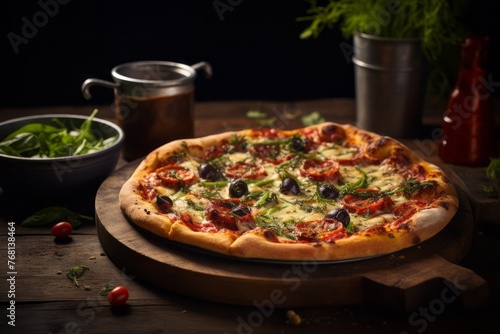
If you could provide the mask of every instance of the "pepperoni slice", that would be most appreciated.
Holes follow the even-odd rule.
[[[267,173],[264,168],[264,167],[260,165],[256,165],[255,163],[247,162],[238,162],[233,165],[226,168],[225,173],[228,178],[233,179],[249,179],[253,180],[255,179],[259,179],[267,175]]]
[[[214,145],[207,147],[201,155],[201,161],[207,161],[215,159],[229,152],[245,152],[247,148],[247,144],[246,140],[241,137],[233,136],[230,141],[224,141],[218,145]],[[190,152],[192,155],[193,148],[190,147]]]
[[[354,166],[359,165],[363,166],[370,165],[378,165],[380,162],[380,160],[373,158],[361,154],[356,156],[352,158],[342,159],[338,159],[338,161],[340,165],[349,166]]]
[[[255,157],[257,157],[263,160],[267,160],[272,161],[276,160],[278,156],[280,153],[280,149],[279,145],[261,144],[254,144],[256,145],[252,145],[249,149],[250,153]]]
[[[239,231],[243,232],[255,228],[255,223],[249,207],[235,199],[223,199],[210,202],[207,206],[205,213],[207,220],[219,229],[226,229],[234,231]]]
[[[351,194],[344,197],[342,201],[343,206],[348,212],[363,215],[368,213],[371,216],[382,213],[390,211],[394,205],[394,203],[390,197],[386,195],[382,196],[376,196],[380,191],[373,189],[359,189],[356,191],[360,194]],[[374,195],[372,196],[366,196],[366,192]]]
[[[337,240],[349,237],[351,234],[343,227],[331,232],[327,233],[323,235],[322,235],[321,239],[326,242],[334,242]]]
[[[315,241],[324,240],[324,236],[330,235],[335,233],[340,230],[344,230],[343,224],[334,219],[328,218],[327,218],[305,222],[301,222],[295,225],[295,229],[297,237],[301,241]]]
[[[138,189],[143,199],[147,200],[151,200],[155,198],[156,196],[156,186],[158,186],[161,182],[162,181],[157,179],[159,178],[152,177],[141,180],[141,181],[139,186]]]
[[[186,185],[190,184],[196,180],[196,174],[187,168],[182,166],[174,165],[167,165],[160,168],[156,171],[157,176],[162,180],[163,185],[170,188],[177,188]]]
[[[410,201],[399,205],[395,208],[393,212],[396,219],[392,224],[395,226],[398,226],[407,221],[411,217],[418,211],[427,206],[427,202],[419,200],[413,200],[415,201]]]
[[[209,146],[205,151],[202,158],[203,161],[211,160],[221,156],[227,152],[228,145],[227,147],[226,143],[218,146]]]
[[[330,159],[322,160],[310,159],[306,159],[300,169],[301,175],[310,179],[318,182],[335,179],[340,176],[339,169],[339,164],[336,160]]]

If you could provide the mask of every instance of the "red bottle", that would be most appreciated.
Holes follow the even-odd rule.
[[[495,122],[493,111],[490,106],[491,87],[488,86],[488,74],[485,70],[489,39],[485,37],[466,38],[461,48],[461,62],[456,85],[451,95],[443,118],[441,139],[438,147],[440,158],[445,162],[453,164],[469,166],[486,166],[496,153]]]

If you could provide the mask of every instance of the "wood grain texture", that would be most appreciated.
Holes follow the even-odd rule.
[[[450,282],[457,288],[464,308],[473,308],[483,304],[487,295],[487,286],[484,280],[469,270],[453,264],[461,260],[469,248],[472,235],[472,215],[470,207],[464,195],[456,216],[445,229],[433,238],[417,246],[393,254],[355,262],[322,264],[311,261],[292,263],[279,262],[275,263],[254,262],[224,257],[163,240],[146,231],[140,230],[128,221],[119,209],[117,195],[124,181],[131,175],[138,162],[133,162],[117,171],[101,185],[96,197],[96,222],[99,239],[108,256],[119,266],[126,266],[135,275],[158,286],[190,296],[207,300],[239,305],[252,305],[257,300],[271,300],[280,307],[294,307],[336,305],[371,305],[397,309],[412,310],[423,304],[438,289],[446,288],[445,282]]]
[[[485,168],[476,168],[461,166],[450,165],[451,174],[450,172],[449,174],[460,187],[465,192],[471,203],[475,219],[479,221],[486,221],[493,222],[497,220],[500,215],[500,184],[488,178],[485,171]]]

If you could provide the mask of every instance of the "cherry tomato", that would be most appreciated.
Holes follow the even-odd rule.
[[[125,304],[128,299],[129,295],[129,293],[126,287],[122,286],[118,286],[108,293],[107,297],[107,301],[113,306],[120,306]]]
[[[68,222],[64,221],[56,224],[51,228],[51,233],[57,238],[63,238],[67,237],[71,234],[72,230],[72,225]]]

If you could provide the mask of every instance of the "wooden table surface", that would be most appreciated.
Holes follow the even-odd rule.
[[[265,308],[257,300],[254,307],[227,305],[185,296],[156,286],[142,280],[128,272],[126,266],[118,267],[107,256],[98,240],[95,222],[88,221],[80,228],[74,231],[69,242],[59,243],[51,236],[49,227],[29,228],[19,225],[23,218],[42,207],[50,205],[63,205],[75,211],[93,216],[95,193],[64,194],[61,198],[48,198],[34,185],[32,195],[25,197],[12,198],[3,193],[0,197],[0,333],[218,333],[297,333],[301,332],[338,333],[424,333],[461,332],[489,333],[497,330],[500,311],[500,219],[490,222],[475,221],[472,243],[469,251],[458,265],[470,269],[488,282],[490,293],[486,305],[470,310],[461,309],[458,302],[442,303],[443,295],[439,293],[414,311],[391,313],[369,307],[353,306],[294,308],[302,320],[300,326],[290,323],[286,315],[288,310],[272,306]],[[293,114],[308,114],[316,110],[329,121],[353,123],[354,119],[354,101],[347,99],[294,102],[238,101],[197,103],[196,108],[196,136],[255,126],[253,121],[244,116],[247,110],[259,110],[273,114],[273,110]],[[0,109],[0,121],[31,114],[62,113],[90,114],[93,107],[60,106],[48,108]],[[98,292],[104,284],[125,285],[131,293],[126,307],[112,308]],[[407,139],[403,141],[432,161],[442,165],[424,134],[421,139]],[[67,270],[77,265],[87,265],[90,269],[80,280],[80,287],[76,287],[66,276]],[[8,227],[14,225],[15,269],[9,269],[7,260],[9,235]],[[430,128],[439,126],[439,115],[426,112],[425,123]],[[113,119],[111,106],[98,106],[102,118]],[[301,123],[298,118],[287,123],[286,127],[294,128]],[[127,164],[125,160],[120,160],[117,168]]]

